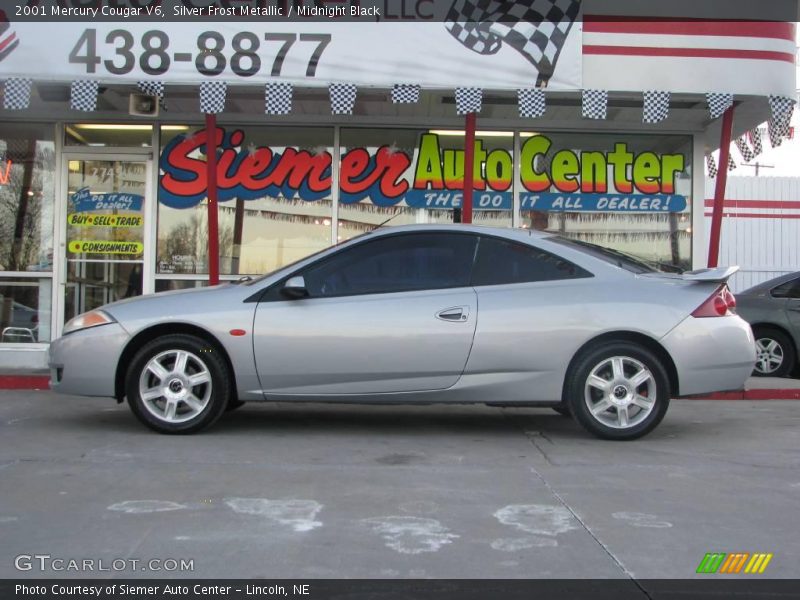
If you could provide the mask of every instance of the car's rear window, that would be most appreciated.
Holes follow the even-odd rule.
[[[552,242],[569,247],[619,267],[636,274],[656,272],[658,270],[645,262],[635,257],[619,251],[587,242],[557,236],[553,236],[546,239]]]

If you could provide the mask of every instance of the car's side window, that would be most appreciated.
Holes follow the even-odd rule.
[[[547,281],[591,277],[591,273],[572,263],[555,255],[531,246],[508,240],[481,235],[472,281],[473,285],[478,286]]]
[[[784,283],[772,289],[770,293],[774,298],[787,298],[796,299],[800,298],[800,278]]]
[[[462,287],[469,285],[477,238],[468,234],[430,233],[414,233],[393,235],[366,242],[345,250],[302,271],[309,297],[325,297]]]

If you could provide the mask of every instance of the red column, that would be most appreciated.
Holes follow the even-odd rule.
[[[208,254],[209,286],[219,285],[218,209],[217,204],[218,195],[217,178],[217,131],[215,114],[206,114],[206,133],[207,171],[208,225],[209,238],[208,243]]]
[[[726,185],[732,133],[734,107],[733,105],[723,113],[721,127],[719,167],[716,180],[708,255],[708,267],[718,267],[719,246]],[[698,205],[702,211],[702,200]]]
[[[463,198],[462,201],[462,222],[467,224],[472,223],[473,201],[474,169],[474,155],[476,120],[476,113],[470,112],[465,116],[464,167]]]

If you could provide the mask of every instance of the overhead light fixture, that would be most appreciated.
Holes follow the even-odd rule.
[[[514,132],[508,131],[483,131],[479,130],[474,134],[478,137],[513,137]],[[429,130],[429,133],[444,136],[464,137],[465,133],[463,130],[445,130],[436,129],[434,130]],[[520,137],[530,137],[538,134],[535,132],[520,132]]]
[[[72,125],[76,128],[86,130],[103,130],[108,131],[112,130],[117,131],[151,131],[153,127],[152,125],[139,124],[108,124],[91,123],[87,124],[78,124]],[[162,125],[160,129],[167,131],[184,131],[189,129],[189,126],[183,125]]]

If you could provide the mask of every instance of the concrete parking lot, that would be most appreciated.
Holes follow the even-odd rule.
[[[126,407],[110,400],[57,396],[49,392],[4,391],[0,399],[0,577],[140,577],[425,578],[691,578],[706,552],[769,552],[775,555],[761,577],[796,577],[800,543],[796,523],[800,492],[800,404],[792,401],[674,401],[663,424],[646,439],[628,443],[600,442],[549,409],[506,409],[477,406],[380,407],[307,405],[248,405],[224,417],[211,431],[179,438],[151,433],[137,422]],[[38,554],[67,560],[142,561],[117,573],[57,570],[34,563],[28,572],[15,569],[16,556]],[[152,559],[193,560],[193,571],[152,572],[137,566]]]

